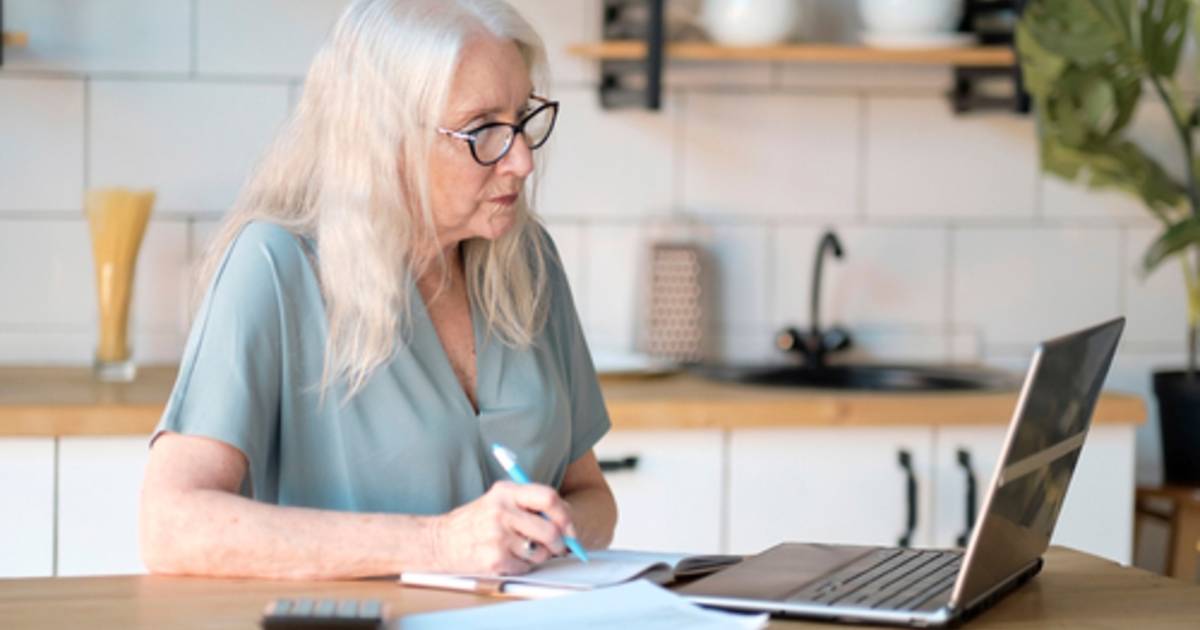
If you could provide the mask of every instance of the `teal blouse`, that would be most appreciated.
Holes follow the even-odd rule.
[[[363,389],[344,405],[340,385],[330,390],[321,403],[319,388],[328,322],[315,272],[298,237],[278,225],[256,221],[246,226],[225,254],[193,324],[172,394],[155,435],[165,431],[208,437],[229,444],[246,455],[249,474],[242,493],[265,502],[345,511],[440,514],[475,499],[506,475],[489,453],[495,441],[513,450],[532,480],[558,488],[568,465],[589,451],[611,426],[565,276],[551,245],[548,254],[549,319],[530,348],[517,351],[486,334],[481,313],[472,305],[477,361],[477,415],[452,369],[419,294],[413,289],[411,335],[391,361],[377,369]]]

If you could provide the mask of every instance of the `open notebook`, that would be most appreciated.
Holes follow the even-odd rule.
[[[462,575],[434,573],[407,572],[400,575],[399,582],[405,585],[468,591],[484,594],[529,598],[542,598],[619,584],[637,579],[645,579],[660,584],[667,584],[679,577],[706,575],[741,560],[738,556],[709,556],[621,550],[602,550],[589,552],[589,563],[582,563],[574,555],[550,559],[527,574],[512,576]]]

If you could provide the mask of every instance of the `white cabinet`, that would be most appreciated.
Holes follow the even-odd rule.
[[[929,493],[933,445],[931,429],[925,427],[747,429],[731,431],[729,482],[729,552],[750,554],[784,541],[895,545],[907,530],[910,511],[909,472],[900,462],[901,453],[907,454],[915,488],[911,503],[916,521],[910,544],[918,546],[931,544],[930,520],[932,503]]]
[[[959,546],[959,537],[970,533],[967,528],[967,515],[968,477],[966,467],[959,460],[959,451],[965,452],[965,460],[975,480],[974,513],[976,520],[993,476],[1007,430],[1007,426],[945,426],[935,430],[934,484],[933,495],[934,499],[933,546],[947,548]]]
[[[1124,564],[1132,563],[1133,509],[1135,490],[1135,427],[1129,424],[1092,426],[1073,477],[1051,544],[1063,545],[1105,557]]]
[[[44,577],[54,575],[54,487],[55,443],[53,438],[0,438],[0,536],[0,578],[19,577]]]
[[[618,461],[636,457],[636,466],[605,472],[618,504],[618,523],[613,543],[614,548],[658,550],[697,553],[717,553],[721,547],[721,516],[724,509],[723,460],[723,432],[718,430],[674,431],[612,431],[594,448],[599,460]]]
[[[1000,426],[947,426],[734,430],[730,435],[728,552],[749,554],[783,541],[896,545],[908,515],[905,471],[896,463],[899,451],[909,452],[917,482],[915,527],[912,546],[955,547],[967,528],[967,477],[957,451],[965,451],[975,478],[975,517],[992,480],[1007,428]],[[1093,425],[1087,439],[1051,543],[1067,546],[1128,564],[1132,558],[1134,475],[1134,426],[1127,424]]]
[[[138,506],[141,484],[148,455],[148,440],[146,436],[130,437],[60,437],[59,460],[59,493],[58,576],[141,573],[145,571],[140,558],[138,542]]]
[[[990,485],[1006,429],[996,426],[841,427],[719,430],[612,431],[594,449],[601,460],[637,459],[636,467],[605,473],[620,508],[614,547],[701,553],[753,553],[783,541],[894,545],[905,531],[909,512],[908,473],[898,460],[906,452],[916,484],[914,546],[954,547],[966,524],[966,476],[956,457],[960,448],[969,454],[976,481],[976,511]],[[4,438],[0,448],[0,577],[144,573],[138,546],[138,501],[148,450],[147,436],[125,437],[72,437],[54,438]],[[1091,429],[1052,541],[1124,563],[1131,562],[1134,483],[1134,424],[1104,424]]]

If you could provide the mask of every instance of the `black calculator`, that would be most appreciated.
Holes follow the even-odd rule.
[[[265,630],[374,630],[383,628],[386,612],[386,606],[378,600],[337,599],[282,598],[271,601],[264,610],[260,626]]]

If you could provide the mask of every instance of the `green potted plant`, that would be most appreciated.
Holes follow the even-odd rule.
[[[1168,261],[1182,266],[1188,299],[1187,366],[1183,371],[1155,371],[1154,386],[1159,403],[1165,477],[1167,482],[1200,485],[1200,381],[1197,377],[1197,334],[1200,317],[1200,199],[1193,132],[1200,126],[1200,103],[1183,95],[1178,78],[1184,45],[1200,13],[1199,0],[1031,0],[1026,3],[1015,35],[1024,85],[1032,99],[1037,121],[1042,169],[1072,182],[1081,178],[1092,188],[1116,189],[1135,196],[1162,225],[1162,233],[1144,254],[1143,271],[1149,273]],[[1185,174],[1180,182],[1128,137],[1127,131],[1146,90],[1166,107],[1179,140],[1179,159]]]

